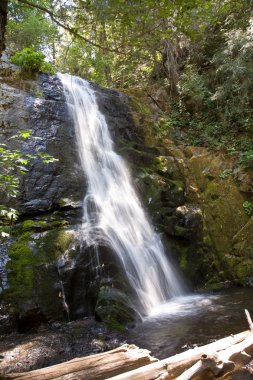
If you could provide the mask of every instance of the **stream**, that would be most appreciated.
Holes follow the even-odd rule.
[[[248,309],[253,318],[253,289],[236,288],[238,289],[230,289],[220,293],[208,294],[198,294],[175,298],[158,309],[154,310],[149,317],[128,332],[128,342],[133,343],[140,347],[150,350],[154,356],[162,359],[196,346],[204,345],[221,338],[247,330],[248,326],[245,315],[244,309]]]

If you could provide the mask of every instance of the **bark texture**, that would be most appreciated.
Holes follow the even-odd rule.
[[[111,351],[82,358],[77,358],[68,362],[60,364],[54,366],[25,373],[8,375],[3,379],[28,380],[42,379],[45,380],[72,380],[76,379],[97,380],[107,379],[118,374],[126,371],[130,371],[134,369],[151,363],[158,360],[149,355],[149,351],[140,349],[133,345],[124,345]]]
[[[7,12],[8,0],[1,0],[0,5],[0,57],[5,48],[5,36],[7,21]]]

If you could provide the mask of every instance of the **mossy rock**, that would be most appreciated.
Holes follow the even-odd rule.
[[[113,287],[103,286],[100,290],[98,297],[97,302],[95,309],[95,313],[96,317],[103,321],[107,323],[108,327],[114,330],[123,331],[125,330],[127,324],[134,321],[136,317],[136,313],[130,305],[130,302],[127,296],[121,291]]]
[[[9,254],[10,260],[7,264],[7,268],[9,271],[8,280],[9,284],[9,288],[4,292],[4,297],[18,305],[22,304],[26,300],[34,295],[34,289],[35,277],[33,267],[35,265],[36,261],[32,251],[29,246],[29,242],[31,238],[31,234],[27,232],[20,236],[19,240],[15,243],[10,246],[8,254]]]
[[[245,257],[253,258],[253,238],[252,240],[253,234],[253,217],[251,217],[248,221],[234,236],[232,242],[232,252],[238,256]]]
[[[241,263],[234,268],[235,275],[236,277],[236,281],[241,285],[247,285],[252,281],[253,275],[253,259],[248,259],[241,262]]]
[[[165,176],[173,180],[179,180],[183,181],[184,179],[184,164],[183,160],[172,156],[164,156],[163,155],[155,157],[153,166],[152,167],[152,171],[156,172]]]
[[[33,247],[36,256],[39,258],[40,262],[49,262],[56,259],[68,250],[68,249],[74,241],[74,236],[73,231],[71,231],[57,228],[46,232],[40,236],[36,236],[36,241]]]
[[[166,188],[166,183],[163,178],[155,174],[150,174],[144,171],[139,172],[136,180],[136,184],[140,193],[141,194],[145,204],[155,221],[157,217],[157,211],[163,207],[162,199],[162,189]]]
[[[217,281],[216,283],[214,278],[211,283],[206,283],[204,287],[198,290],[210,292],[211,291],[217,291],[217,292],[222,290],[230,288],[232,286],[232,282],[228,281]]]
[[[224,170],[224,168],[231,168],[231,160],[219,154],[213,154],[202,148],[192,148],[190,157],[187,163],[188,168],[187,177],[187,187],[195,189],[195,193],[188,191],[187,194],[188,197],[194,197],[194,201],[199,203],[203,210],[204,219],[204,239],[209,240],[209,243],[217,253],[218,255],[223,256],[231,251],[231,243],[234,236],[248,221],[246,215],[244,215],[242,205],[244,201],[244,197],[240,192],[236,184],[231,176],[222,179],[220,175]]]
[[[62,209],[67,209],[65,210],[72,209],[81,208],[82,206],[82,202],[78,200],[76,202],[74,199],[66,198],[61,198],[58,203],[58,206]]]
[[[186,272],[187,271],[189,270],[189,261],[188,254],[187,250],[188,252],[188,247],[184,249],[179,250],[181,251],[180,258],[180,260],[179,265],[182,270]]]
[[[184,204],[185,200],[186,200],[185,195],[185,186],[183,182],[179,180],[175,180],[167,179],[166,182],[166,188],[163,190],[162,195],[163,200],[166,201],[167,204],[172,207],[176,207]]]
[[[163,230],[169,235],[178,237],[189,240],[196,240],[196,238],[200,238],[202,235],[203,226],[202,213],[199,207],[195,205],[185,205],[177,207],[174,211],[173,215],[165,215],[164,217]]]
[[[45,231],[60,227],[63,227],[69,224],[68,223],[66,220],[25,220],[22,224],[22,230],[25,231]]]
[[[60,291],[57,263],[59,257],[69,251],[74,240],[74,236],[73,231],[58,228],[50,230],[37,233],[29,231],[21,233],[16,242],[9,247],[9,251],[10,261],[7,263],[9,288],[4,291],[3,296],[6,302],[11,303],[18,315],[24,308],[28,316],[31,309],[39,309],[46,319],[65,319],[62,299],[58,296]],[[30,220],[25,226],[25,229],[31,226]],[[45,226],[43,222],[42,226],[43,230]],[[40,228],[41,224],[37,226]]]

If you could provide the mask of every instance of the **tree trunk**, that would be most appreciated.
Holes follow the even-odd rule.
[[[100,44],[105,47],[99,50],[101,51],[106,60],[108,56],[108,44],[107,35],[106,31],[105,22],[102,22],[102,30],[100,34]],[[109,65],[108,62],[105,64],[104,71],[105,77],[106,79],[107,87],[111,87],[112,85],[112,79],[111,70]]]
[[[0,3],[0,57],[5,48],[5,36],[7,21],[7,14],[8,0],[1,0]]]

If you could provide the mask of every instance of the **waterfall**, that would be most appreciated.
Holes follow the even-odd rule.
[[[177,275],[165,255],[164,249],[160,239],[154,230],[147,218],[131,182],[130,174],[122,158],[115,152],[106,121],[104,116],[99,110],[96,100],[95,92],[87,81],[67,74],[58,74],[63,86],[69,109],[74,121],[81,163],[87,179],[87,191],[83,204],[83,217],[82,236],[88,245],[95,246],[102,244],[110,247],[118,257],[141,306],[139,311],[143,314],[148,314],[153,309],[170,298],[182,295],[183,288]]]

